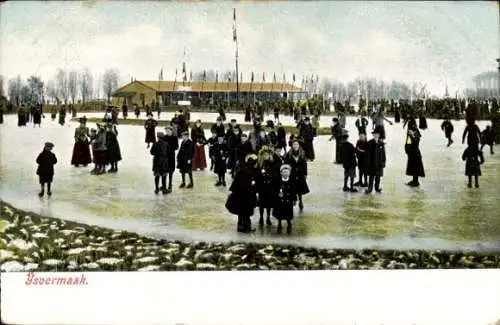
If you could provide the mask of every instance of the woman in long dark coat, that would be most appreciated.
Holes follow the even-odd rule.
[[[481,176],[481,170],[480,165],[484,163],[484,157],[483,152],[473,145],[474,146],[468,146],[465,150],[462,155],[462,160],[466,161],[465,174],[468,178],[468,188],[472,188],[472,177],[474,177],[475,183],[475,187],[479,189],[479,176]]]
[[[203,170],[207,167],[205,151],[205,145],[207,142],[202,125],[201,120],[197,120],[195,124],[191,129],[191,140],[193,141],[195,148],[193,159],[193,170],[199,169]]]
[[[308,172],[307,164],[307,160],[304,152],[300,145],[299,141],[296,138],[292,143],[290,151],[285,155],[284,163],[291,166],[291,178],[294,183],[295,188],[299,202],[299,208],[302,212],[304,207],[303,204],[302,197],[310,192],[308,185],[306,180]]]
[[[394,122],[396,123],[400,123],[401,118],[401,114],[399,105],[395,107],[394,114]]]
[[[189,132],[185,131],[181,133],[182,139],[179,150],[177,154],[177,165],[179,170],[181,174],[182,182],[179,188],[193,188],[194,184],[193,182],[192,169],[192,160],[194,152],[194,145],[189,136]],[[186,187],[185,178],[187,173],[189,177],[189,183]]]
[[[65,123],[66,113],[66,109],[64,105],[63,105],[60,110],[59,113],[59,123],[60,125],[64,125]]]
[[[38,197],[43,197],[44,194],[45,184],[47,184],[47,195],[51,197],[51,183],[53,182],[54,170],[54,166],[57,162],[57,159],[52,150],[54,146],[51,142],[46,142],[43,151],[37,156],[36,162],[38,165],[36,172],[39,177],[39,182],[41,186],[41,190]]]
[[[270,147],[265,146],[259,151],[258,160],[258,182],[257,186],[258,192],[258,203],[260,216],[259,223],[260,227],[264,225],[264,209],[266,212],[266,223],[268,226],[272,226],[271,219],[271,210],[273,207],[276,200],[277,192],[276,188],[279,177],[279,170],[277,173],[276,166],[273,161],[274,155],[274,150]]]
[[[153,155],[153,165],[152,169],[154,174],[155,194],[158,194],[160,190],[159,185],[161,177],[161,190],[163,194],[167,194],[168,192],[166,185],[166,176],[169,171],[168,164],[168,144],[165,140],[165,136],[162,132],[158,132],[157,135],[158,139],[152,146],[150,150],[150,154]]]
[[[75,130],[74,138],[75,140],[71,161],[71,165],[76,166],[74,167],[79,167],[79,165],[84,165],[85,167],[92,162],[89,145],[89,139],[90,135],[89,130],[86,126],[85,119],[80,117],[80,124]]]
[[[35,109],[33,113],[33,120],[34,128],[37,124],[40,128],[41,124],[41,121],[43,113],[42,114],[42,109],[41,105],[38,105]]]
[[[422,160],[422,156],[420,151],[419,146],[421,135],[417,128],[409,128],[407,133],[407,137],[405,145],[405,151],[408,157],[406,171],[406,175],[414,177],[407,185],[413,187],[417,187],[420,185],[419,181],[419,177],[425,177],[425,173],[423,164]]]
[[[149,148],[151,144],[155,142],[156,138],[155,129],[158,124],[158,122],[157,121],[153,119],[153,115],[150,113],[148,113],[148,118],[145,122],[144,127],[146,131],[145,139],[145,143],[147,143],[147,148]]]
[[[27,120],[27,114],[25,109],[24,106],[21,106],[18,111],[18,126],[26,126]]]
[[[118,167],[117,166],[118,162],[122,160],[121,152],[119,144],[117,137],[118,133],[115,125],[109,123],[107,126],[106,138],[107,152],[107,161],[111,166],[107,173],[114,173],[118,171]]]
[[[167,150],[168,170],[168,184],[167,193],[172,193],[172,185],[173,175],[175,171],[176,167],[176,152],[179,148],[179,142],[178,137],[173,134],[173,130],[171,126],[167,126],[165,129],[166,134],[164,138],[168,146]]]
[[[229,189],[231,192],[226,203],[226,207],[230,213],[237,215],[238,217],[237,232],[248,233],[253,231],[251,224],[251,217],[257,204],[256,194],[257,190],[257,172],[255,166],[256,166],[257,156],[254,154],[250,154],[245,159],[245,165],[238,169],[235,174],[233,181]]]

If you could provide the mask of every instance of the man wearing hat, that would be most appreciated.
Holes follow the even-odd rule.
[[[147,119],[145,122],[144,127],[146,132],[145,141],[147,144],[147,148],[149,148],[151,144],[155,142],[156,138],[155,129],[158,124],[158,122],[153,118],[153,114],[149,112],[147,115]]]
[[[250,154],[253,153],[253,149],[247,134],[242,134],[241,137],[241,142],[237,145],[236,150],[236,163],[235,167],[236,168],[232,170],[232,175],[234,176],[235,169],[239,169],[238,168],[244,165],[246,157]]]
[[[220,116],[216,118],[216,123],[213,124],[211,128],[211,132],[215,132],[215,133],[217,137],[222,136],[224,137],[225,135],[225,128],[223,124],[222,118]]]
[[[383,171],[386,165],[386,156],[385,147],[384,143],[380,139],[380,128],[376,128],[372,133],[373,137],[368,143],[367,158],[367,172],[369,180],[368,183],[368,187],[365,194],[370,194],[373,190],[374,186],[376,192],[380,193],[382,191],[380,187],[381,177],[383,177]]]
[[[86,125],[86,117],[84,117],[79,119],[80,124],[75,130],[74,138],[75,140],[71,161],[71,165],[78,167],[81,165],[86,166],[92,162],[90,150],[89,145],[89,139],[90,135],[88,127]]]
[[[51,184],[53,180],[54,172],[54,166],[57,162],[57,158],[52,151],[54,144],[50,142],[46,142],[44,145],[43,151],[39,154],[36,160],[38,167],[36,173],[39,177],[39,182],[41,186],[41,190],[38,197],[43,197],[45,190],[45,184],[47,184],[47,195],[51,197]]]
[[[333,123],[331,127],[331,136],[329,140],[330,141],[335,140],[335,164],[342,164],[342,158],[340,150],[342,138],[342,130],[343,130],[339,122],[338,118],[334,118],[332,119]]]
[[[176,164],[176,160],[175,153],[179,148],[179,142],[178,137],[173,134],[173,130],[172,126],[168,126],[165,128],[165,132],[164,141],[168,144],[167,151],[167,159],[168,161],[167,165],[168,169],[168,184],[167,193],[172,193],[172,187],[173,173],[175,172]]]
[[[266,123],[267,131],[266,136],[268,141],[270,145],[275,146],[277,145],[278,140],[276,132],[274,131],[274,127],[275,127],[274,123],[272,120],[268,120]]]
[[[107,173],[116,173],[118,170],[118,162],[122,160],[121,152],[117,136],[118,132],[115,125],[109,122],[106,127],[106,138],[107,156],[106,154],[107,161],[111,166]]]
[[[356,151],[354,145],[348,141],[348,131],[344,129],[342,135],[342,143],[341,148],[342,162],[344,170],[344,179],[343,192],[355,192],[359,191],[354,187],[354,179],[356,175],[356,168],[357,164],[356,157]],[[349,181],[350,186],[347,185]]]
[[[194,145],[192,141],[189,137],[189,131],[185,131],[181,133],[182,139],[181,144],[177,156],[177,166],[180,171],[182,179],[182,184],[181,182],[180,188],[193,188],[192,163],[194,152]],[[186,187],[185,178],[187,173],[189,177],[189,183]]]
[[[315,155],[313,143],[314,137],[314,132],[309,116],[307,116],[304,120],[303,124],[301,124],[299,131],[299,136],[303,139],[304,143],[304,150],[306,157],[309,161],[314,161],[315,157]]]
[[[166,184],[166,176],[168,172],[168,145],[165,140],[165,136],[163,132],[157,132],[157,141],[151,146],[150,154],[153,155],[153,167],[155,190],[155,194],[158,194],[160,190],[159,183],[160,185],[160,177],[161,179],[161,190],[163,194],[167,194],[168,192]]]

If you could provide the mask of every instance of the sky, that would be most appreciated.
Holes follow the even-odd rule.
[[[233,8],[236,8],[239,55],[239,69],[243,74],[243,81],[249,81],[252,70],[259,80],[264,72],[269,82],[275,72],[280,82],[284,73],[289,81],[295,72],[298,85],[304,75],[316,75],[345,82],[360,77],[373,77],[387,81],[394,80],[424,83],[432,94],[443,95],[447,84],[450,93],[472,86],[472,76],[483,72],[496,70],[500,49],[499,15],[498,4],[494,2],[404,2],[282,1],[278,2],[256,1],[180,2],[114,1],[66,2],[11,1],[0,5],[0,73],[7,79],[20,75],[24,78],[34,74],[45,80],[53,78],[58,68],[69,70],[89,69],[97,81],[108,68],[118,69],[121,83],[129,82],[132,76],[138,80],[158,80],[159,72],[163,68],[164,80],[173,80],[176,68],[180,71],[184,59],[188,70],[199,71],[206,69],[222,71],[234,69]]]

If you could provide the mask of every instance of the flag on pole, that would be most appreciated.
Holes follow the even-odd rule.
[[[234,7],[233,12],[233,40],[236,44],[237,40],[236,23],[236,10]]]
[[[276,83],[276,76],[274,72],[273,75],[273,83]]]
[[[240,76],[240,80],[239,78],[240,82],[242,82],[243,79],[243,75],[241,71]]]
[[[254,81],[254,72],[252,72],[251,75],[251,83],[255,82]]]
[[[206,70],[204,70],[203,73],[203,81],[206,82],[207,81],[207,77]]]
[[[175,79],[176,79],[178,74],[178,70],[176,68],[175,75]]]
[[[162,81],[163,79],[163,68],[161,68],[159,75],[159,81]]]
[[[215,81],[216,85],[218,82],[218,72],[216,72]]]
[[[293,82],[294,84],[296,80],[295,73],[294,73],[292,78]]]
[[[192,72],[191,70],[190,75],[189,81],[191,82],[193,77]]]
[[[265,73],[263,72],[262,78],[262,82],[265,83]]]

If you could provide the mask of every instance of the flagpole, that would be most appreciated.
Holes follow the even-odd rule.
[[[239,103],[240,94],[239,85],[239,77],[238,56],[238,42],[236,28],[236,10],[234,7],[233,12],[233,39],[235,43],[235,59],[236,79],[236,95],[237,103]]]

